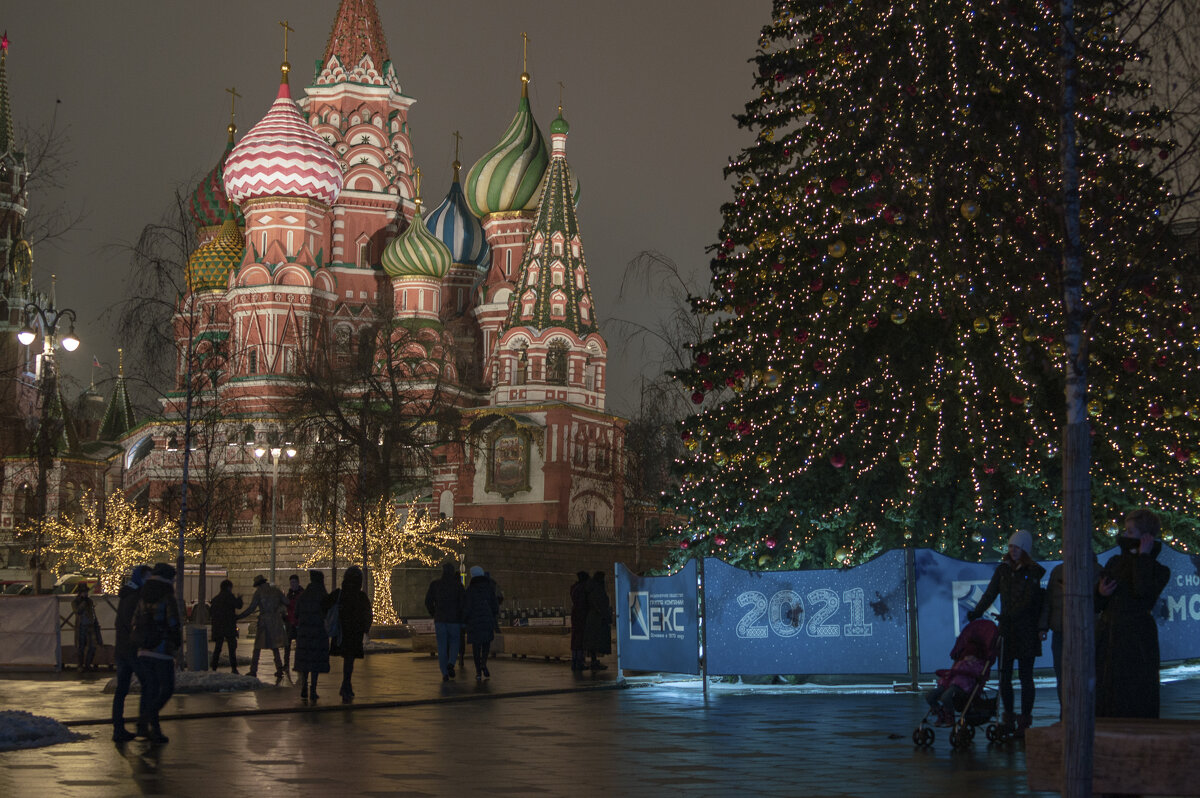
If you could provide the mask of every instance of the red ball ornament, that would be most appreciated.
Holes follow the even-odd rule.
[[[877,169],[870,174],[870,179],[871,183],[878,183],[882,178],[882,174]]]
[[[854,406],[855,411],[860,414],[867,412],[870,408],[870,401],[861,398],[855,401]]]
[[[699,352],[696,357],[696,365],[703,367],[709,365],[710,361],[710,355],[706,352]]]
[[[693,436],[690,431],[685,430],[681,434],[681,440],[686,441],[691,440]]]
[[[776,262],[773,266],[773,270],[777,273],[781,273],[786,270],[786,265],[781,262]]]
[[[702,389],[706,392],[712,390],[713,386],[713,382],[710,380],[704,379],[701,385]]]
[[[1006,313],[1001,316],[1000,323],[1002,327],[1009,328],[1015,326],[1016,322],[1015,317],[1011,314]]]
[[[726,537],[722,535],[718,535],[713,538],[714,543],[718,546],[724,546],[727,541]]]
[[[1128,142],[1128,146],[1131,151],[1140,151],[1142,145],[1139,139],[1134,138]]]
[[[828,368],[828,363],[825,359],[817,358],[813,363],[813,370],[819,373],[824,373]]]
[[[815,33],[812,37],[812,41],[817,44],[823,43],[824,39],[824,34],[817,32],[819,33]]]
[[[835,452],[830,455],[829,460],[834,467],[839,469],[845,466],[846,462],[846,455],[840,452]]]
[[[984,472],[989,475],[994,474],[996,470],[994,466],[989,465],[984,467]]]
[[[733,376],[735,380],[741,380],[745,376],[745,372],[741,369],[735,369]]]
[[[683,550],[687,550],[690,546],[689,541],[684,540],[679,543],[679,547]]]
[[[889,224],[893,224],[895,217],[895,211],[891,208],[885,208],[882,213],[882,217],[885,222]]]
[[[772,337],[775,339],[780,339],[782,336],[782,330],[779,328],[774,328],[772,332]]]
[[[897,274],[892,278],[895,285],[901,288],[907,287],[910,279],[908,274],[902,272]]]
[[[1149,412],[1152,417],[1157,419],[1162,417],[1164,414],[1164,410],[1162,405],[1158,403],[1152,403],[1149,408]]]
[[[694,404],[701,404],[704,400],[704,392],[696,391],[692,394],[691,399]]]
[[[765,546],[769,549],[774,549],[777,545],[777,540],[773,537],[767,537],[764,541]]]
[[[1164,160],[1168,159],[1169,155],[1168,151],[1164,149],[1159,151],[1158,155],[1160,159]]]
[[[1174,453],[1176,460],[1181,463],[1186,462],[1190,456],[1190,451],[1181,447],[1177,447]]]
[[[752,427],[749,421],[742,421],[738,426],[738,432],[743,435],[752,432]]]
[[[1024,397],[1018,394],[1010,394],[1010,401],[1014,404],[1023,404],[1025,400]]]
[[[871,329],[875,329],[879,324],[879,320],[877,316],[873,316],[868,318],[866,322],[867,326]]]
[[[809,336],[808,331],[799,331],[793,336],[795,341],[802,344],[806,342]]]
[[[1127,358],[1122,361],[1122,366],[1125,371],[1132,374],[1138,370],[1138,363],[1136,359],[1131,357],[1132,358]]]
[[[823,282],[820,278],[816,278],[811,280],[809,284],[809,290],[813,292],[817,292],[821,290],[823,286]]]
[[[830,182],[830,189],[833,194],[838,195],[845,193],[849,186],[848,180],[843,177],[837,177]]]

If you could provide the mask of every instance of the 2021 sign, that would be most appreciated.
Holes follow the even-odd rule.
[[[818,605],[805,621],[805,604],[799,593],[789,589],[779,590],[768,599],[761,591],[750,590],[739,593],[737,600],[739,606],[751,608],[737,623],[735,633],[739,639],[766,639],[770,632],[781,638],[795,637],[805,630],[809,637],[817,638],[850,637],[870,637],[873,632],[873,624],[865,622],[865,591],[861,588],[853,588],[843,591],[840,600],[836,591],[826,588],[818,588],[809,592],[806,597],[810,606]],[[842,625],[828,622],[838,611],[843,602],[849,606],[849,622]],[[765,615],[767,624],[761,623]]]

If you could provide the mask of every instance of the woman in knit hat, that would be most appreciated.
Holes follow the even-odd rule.
[[[999,691],[1004,710],[1002,722],[1019,738],[1023,738],[1025,730],[1030,724],[1034,698],[1033,668],[1035,659],[1041,655],[1039,620],[1043,596],[1041,580],[1046,570],[1031,557],[1033,541],[1031,532],[1019,529],[1010,537],[1008,551],[997,567],[986,590],[976,606],[968,615],[969,620],[979,619],[998,596],[1001,602],[998,624],[1002,645],[999,678]],[[1021,688],[1021,714],[1013,719],[1014,696],[1012,681],[1014,660],[1017,664]]]

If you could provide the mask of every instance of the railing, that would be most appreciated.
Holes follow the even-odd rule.
[[[473,536],[489,536],[522,539],[562,540],[603,543],[634,543],[637,535],[636,530],[626,527],[599,526],[590,524],[572,524],[564,526],[552,525],[548,522],[509,521],[503,518],[493,519],[478,519],[455,517],[455,522],[466,525]]]

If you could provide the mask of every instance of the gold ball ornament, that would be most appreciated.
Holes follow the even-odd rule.
[[[980,205],[976,202],[972,200],[965,200],[960,207],[960,211],[963,217],[969,221],[973,220],[978,217],[981,210]]]
[[[1062,358],[1066,353],[1066,349],[1064,344],[1060,342],[1054,342],[1048,349],[1049,354],[1054,358]]]
[[[908,315],[907,311],[901,308],[896,308],[890,315],[890,319],[895,325],[904,325],[908,319]]]
[[[850,558],[851,552],[843,547],[835,550],[834,557],[835,561],[840,563],[844,562]]]
[[[757,560],[757,564],[761,567],[765,567],[769,564],[771,559],[770,555],[766,554],[761,554]]]
[[[986,316],[978,316],[973,323],[973,328],[976,333],[986,333],[990,328],[990,323]]]
[[[771,455],[764,453],[759,453],[755,459],[756,465],[761,468],[766,468],[772,461]]]
[[[686,448],[690,451],[696,451],[699,447],[699,441],[695,438],[690,438],[685,444]]]
[[[1189,406],[1186,412],[1188,417],[1194,420],[1196,419],[1200,419],[1200,405],[1193,404]]]
[[[915,462],[914,454],[910,452],[901,452],[899,455],[899,461],[900,465],[906,468],[911,468]]]
[[[1179,417],[1183,415],[1183,408],[1177,405],[1172,405],[1168,410],[1168,417],[1173,418]]]
[[[841,258],[847,253],[847,246],[844,241],[839,239],[828,245],[828,251],[829,255],[835,258]]]
[[[942,406],[941,400],[935,396],[929,396],[925,401],[925,407],[932,412],[936,412],[940,410]]]
[[[803,114],[813,114],[816,110],[816,105],[814,101],[806,100],[800,103],[800,109]]]
[[[1146,444],[1141,441],[1136,441],[1133,445],[1131,450],[1133,455],[1136,457],[1143,457],[1147,455],[1149,450]]]
[[[722,452],[718,450],[713,455],[713,462],[718,466],[723,466],[727,463],[728,459],[726,455]]]
[[[1098,399],[1093,399],[1087,403],[1087,411],[1090,416],[1099,416],[1103,411],[1104,406],[1102,401]]]
[[[837,58],[839,65],[845,66],[850,64],[852,60],[850,54],[843,51],[838,53]]]
[[[769,369],[764,373],[762,380],[766,387],[770,388],[774,388],[778,386],[781,379],[781,375],[779,371],[775,369]]]
[[[838,303],[840,297],[838,293],[832,289],[825,292],[822,296],[822,304],[826,307],[832,307]]]
[[[831,403],[826,399],[821,399],[814,406],[818,415],[825,415],[830,411]]]

